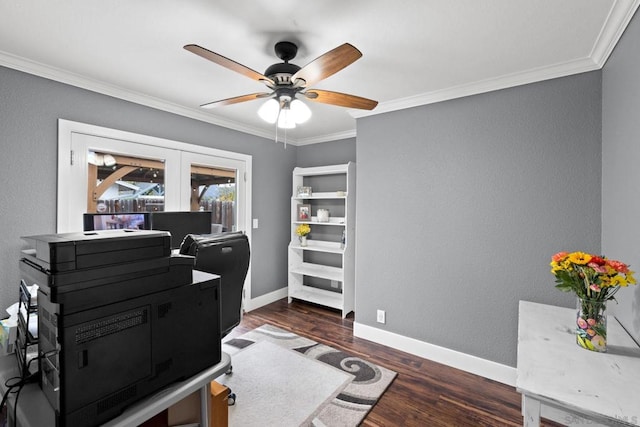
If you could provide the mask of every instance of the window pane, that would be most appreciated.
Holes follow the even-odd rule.
[[[232,169],[227,169],[196,165],[191,165],[191,202],[190,206],[192,211],[212,211],[212,233],[236,231],[236,171]]]
[[[140,212],[163,211],[165,202],[164,160],[146,159],[129,156],[90,151],[87,156],[88,168],[88,185],[87,212]]]

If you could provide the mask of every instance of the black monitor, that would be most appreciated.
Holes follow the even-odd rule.
[[[155,230],[168,231],[171,235],[171,249],[179,249],[184,237],[188,234],[211,234],[212,226],[212,211],[159,211],[150,213],[150,223],[151,229]]]
[[[149,214],[147,213],[141,213],[85,213],[83,219],[84,227],[84,231],[104,230],[113,229],[150,229]]]

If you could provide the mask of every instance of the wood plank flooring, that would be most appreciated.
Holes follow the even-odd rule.
[[[339,312],[297,301],[290,304],[284,299],[245,314],[241,323],[231,334],[237,336],[264,324],[271,324],[368,360],[397,372],[397,377],[361,424],[366,427],[397,426],[471,427],[486,426],[522,426],[520,394],[512,387],[430,361],[353,336],[353,318],[342,319]],[[557,427],[556,423],[544,422],[545,427]]]

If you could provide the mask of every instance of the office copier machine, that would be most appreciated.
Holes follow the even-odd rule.
[[[147,230],[109,230],[96,232],[44,235],[24,237],[30,248],[24,251],[20,263],[22,282],[28,286],[38,284],[38,351],[41,388],[55,411],[55,426],[95,426],[117,416],[129,405],[171,383],[191,376],[219,362],[221,358],[220,331],[220,277],[194,270],[194,257],[171,254],[171,236],[168,232]]]

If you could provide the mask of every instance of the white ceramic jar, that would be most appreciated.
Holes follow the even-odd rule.
[[[318,222],[328,222],[329,220],[329,211],[326,209],[318,209],[317,214],[317,218]]]

